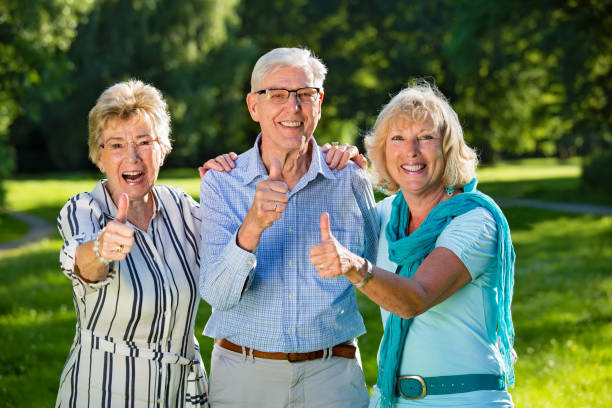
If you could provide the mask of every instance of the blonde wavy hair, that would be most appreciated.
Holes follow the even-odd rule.
[[[170,134],[170,117],[167,104],[158,89],[139,80],[131,80],[118,83],[106,89],[99,97],[95,105],[89,112],[89,158],[97,166],[102,142],[102,134],[109,122],[117,120],[128,120],[134,117],[146,120],[152,125],[159,144],[162,148],[165,157],[172,149]]]
[[[429,116],[434,124],[434,129],[442,138],[442,149],[445,162],[445,167],[442,181],[444,186],[460,188],[473,179],[478,162],[477,153],[465,143],[462,129],[457,115],[443,94],[434,85],[422,80],[402,90],[385,105],[378,116],[372,131],[367,134],[364,139],[367,155],[373,166],[373,181],[375,186],[390,195],[396,193],[399,189],[399,185],[388,175],[386,163],[386,140],[391,126],[399,119],[407,119],[412,122],[425,122]]]

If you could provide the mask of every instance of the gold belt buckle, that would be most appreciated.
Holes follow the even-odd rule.
[[[415,375],[404,376],[398,377],[397,384],[399,393],[402,398],[409,399],[421,399],[425,397],[427,393],[427,389],[426,384],[424,380],[421,376]],[[422,391],[420,395],[416,396],[408,396],[403,393],[401,386],[401,379],[410,380],[416,380],[421,386]]]

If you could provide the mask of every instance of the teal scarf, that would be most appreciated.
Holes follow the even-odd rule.
[[[425,257],[434,250],[436,239],[453,218],[478,207],[483,207],[491,212],[496,222],[498,233],[498,246],[497,250],[499,281],[497,289],[498,302],[497,313],[497,332],[501,354],[504,360],[504,376],[510,385],[514,385],[514,377],[512,357],[512,350],[514,339],[514,331],[510,307],[513,293],[515,252],[512,245],[508,223],[501,210],[491,198],[476,190],[476,178],[463,187],[464,193],[456,195],[433,208],[419,228],[407,237],[406,232],[409,219],[409,208],[400,190],[393,201],[390,219],[386,229],[386,235],[389,245],[389,259],[398,265],[398,274],[411,279]],[[406,338],[412,319],[404,319],[390,313],[386,323],[380,353],[377,386],[380,390],[382,407],[390,407],[395,393],[398,371]]]

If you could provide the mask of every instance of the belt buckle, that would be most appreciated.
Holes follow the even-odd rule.
[[[398,377],[397,385],[400,396],[405,399],[420,399],[424,398],[427,394],[427,389],[426,384],[424,380],[421,376],[415,375],[404,376]],[[416,395],[414,394],[406,395],[402,389],[401,384],[402,380],[413,382],[416,382],[415,386],[420,384],[421,389],[420,394]],[[411,391],[417,391],[416,386],[415,388],[411,387]]]

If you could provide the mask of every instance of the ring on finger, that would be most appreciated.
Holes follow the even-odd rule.
[[[338,146],[338,142],[332,142],[332,144],[331,142],[332,146]]]
[[[123,252],[123,248],[124,248],[123,244],[118,245],[115,249],[115,253],[116,252],[120,253]]]
[[[276,212],[277,212],[278,205],[279,204],[275,202],[273,207],[273,211]]]
[[[321,265],[318,265],[319,270],[323,270],[324,269],[324,265],[323,264],[319,264]]]

